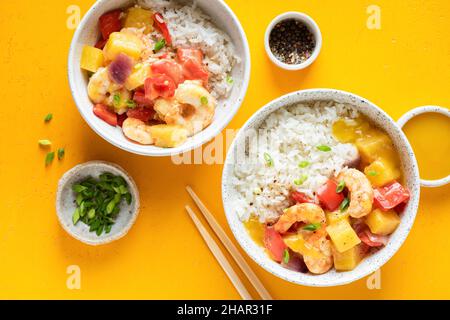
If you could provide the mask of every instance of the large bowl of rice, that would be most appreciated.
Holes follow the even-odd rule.
[[[417,211],[420,193],[420,182],[417,162],[408,140],[397,123],[381,109],[369,101],[354,94],[332,89],[312,89],[292,93],[278,98],[257,111],[242,127],[229,149],[222,176],[222,194],[224,208],[229,225],[238,242],[251,258],[267,271],[280,278],[299,285],[322,287],[344,285],[355,281],[375,272],[393,257],[405,241],[413,225]],[[390,136],[400,157],[405,184],[411,192],[411,198],[401,218],[401,223],[384,248],[364,259],[354,270],[346,272],[337,272],[333,269],[322,275],[292,271],[285,268],[270,258],[265,249],[252,239],[244,224],[250,215],[258,217],[261,222],[276,221],[284,208],[288,206],[287,198],[290,186],[298,171],[298,158],[307,155],[308,159],[313,159],[313,165],[309,166],[308,179],[302,186],[307,194],[325,181],[334,172],[338,172],[350,162],[355,155],[352,146],[339,144],[332,136],[330,128],[339,117],[354,117],[358,114],[363,115]],[[333,152],[322,153],[311,147],[322,144],[333,146]],[[266,160],[264,154],[270,154],[273,166],[262,165]]]
[[[80,114],[95,132],[112,144],[126,151],[147,156],[168,156],[182,154],[198,147],[211,140],[221,132],[232,119],[240,107],[247,91],[250,75],[250,54],[248,42],[244,31],[237,17],[224,1],[212,0],[99,0],[91,8],[82,19],[74,35],[70,50],[68,64],[68,75],[71,91]],[[173,38],[178,47],[186,46],[200,48],[203,52],[208,63],[212,93],[218,100],[218,104],[212,124],[180,146],[175,148],[164,148],[140,145],[128,140],[119,129],[110,126],[96,118],[92,111],[93,105],[88,96],[87,92],[88,76],[80,69],[80,62],[82,50],[85,45],[94,45],[99,37],[98,19],[105,13],[116,9],[129,7],[136,4],[163,13]],[[231,87],[229,79],[233,80]]]

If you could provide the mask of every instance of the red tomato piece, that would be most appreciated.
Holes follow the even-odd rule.
[[[294,191],[292,193],[291,191],[290,197],[292,200],[298,204],[303,203],[315,203],[315,201],[307,196],[306,194],[300,192]]]
[[[334,211],[339,208],[340,205],[344,199],[343,193],[336,193],[337,186],[338,186],[336,182],[330,179],[322,186],[317,190],[317,195],[322,206],[323,206],[330,211]]]
[[[201,50],[195,49],[179,48],[177,51],[178,60],[182,63],[187,61],[188,59],[192,59],[201,64],[203,63],[203,54]]]
[[[175,61],[173,60],[163,59],[155,62],[151,65],[151,71],[153,75],[165,75],[170,77],[175,83],[177,85],[183,82],[183,71],[181,66]]]
[[[100,40],[96,43],[95,47],[101,50],[103,50],[107,42],[107,40],[102,39]]]
[[[145,95],[146,99],[153,100],[157,99],[158,97],[169,98],[174,96],[176,88],[176,85],[172,78],[166,75],[156,75],[156,76],[146,79],[144,87],[145,87]]]
[[[407,203],[410,198],[410,194],[409,190],[396,181],[385,186],[374,190],[374,205],[378,208],[387,211],[394,208],[403,203]]]
[[[388,241],[388,237],[373,234],[370,230],[366,228],[365,230],[358,233],[358,236],[362,242],[370,247],[380,247],[386,245]]]
[[[163,17],[160,13],[155,13],[153,17],[156,27],[157,27],[163,36],[166,41],[166,42],[168,45],[172,45],[172,39],[167,25]]]
[[[146,99],[145,94],[145,92],[141,91],[136,91],[134,94],[133,99],[139,107],[153,107],[153,102],[150,100]]]
[[[101,16],[99,20],[99,25],[102,36],[104,40],[108,39],[111,33],[120,31],[122,28],[122,23],[120,19],[122,12],[121,10],[115,10],[110,12],[109,12]]]
[[[275,261],[280,262],[283,260],[283,254],[284,252],[287,247],[279,233],[277,233],[273,227],[266,227],[265,229],[264,242],[265,247],[268,249],[272,256]]]
[[[203,65],[197,62],[197,61],[193,59],[189,59],[183,63],[183,75],[186,80],[201,80],[205,86],[208,84],[209,77],[209,73],[208,72]]]
[[[112,126],[117,126],[118,123],[117,114],[109,110],[108,107],[102,104],[96,104],[93,109],[94,114],[101,119]]]
[[[149,121],[154,117],[155,113],[156,112],[152,109],[148,108],[135,108],[133,109],[129,109],[127,112],[127,116],[130,118],[132,118],[140,120],[144,122],[148,122]]]

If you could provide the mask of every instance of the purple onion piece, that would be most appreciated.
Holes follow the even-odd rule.
[[[293,271],[304,273],[308,273],[308,269],[305,263],[304,262],[303,257],[299,254],[289,249],[289,262],[287,263],[282,262],[283,267]]]
[[[113,81],[118,84],[123,85],[132,72],[133,62],[131,58],[130,58],[126,55],[122,53],[116,57],[116,58],[110,65],[108,69],[109,69],[109,75],[112,81]]]

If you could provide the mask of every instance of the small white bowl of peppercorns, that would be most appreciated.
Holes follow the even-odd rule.
[[[319,54],[322,46],[322,37],[321,32],[317,24],[312,18],[305,14],[298,12],[287,12],[276,17],[269,25],[266,31],[265,38],[265,48],[268,55],[272,62],[281,68],[294,71],[303,69],[308,67],[315,61]]]

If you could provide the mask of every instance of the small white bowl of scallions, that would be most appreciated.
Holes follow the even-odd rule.
[[[128,173],[118,165],[102,161],[92,161],[76,166],[63,175],[59,182],[56,199],[56,209],[59,222],[66,232],[76,239],[88,245],[103,245],[119,239],[126,235],[135,222],[139,212],[140,205],[138,189],[134,181]]]

